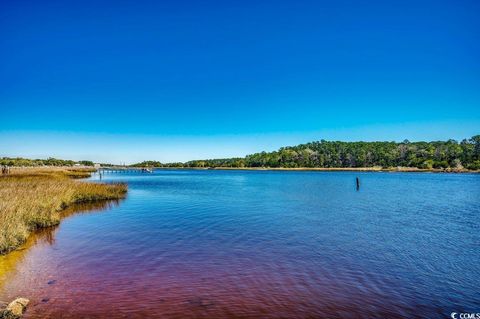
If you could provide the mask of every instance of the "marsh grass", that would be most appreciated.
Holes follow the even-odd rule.
[[[0,176],[0,253],[5,253],[14,249],[24,243],[30,233],[36,229],[55,225],[59,223],[64,209],[73,204],[123,198],[128,188],[125,184],[106,184],[81,182],[73,179],[82,178],[90,176],[91,171],[84,169],[14,169],[10,175]]]

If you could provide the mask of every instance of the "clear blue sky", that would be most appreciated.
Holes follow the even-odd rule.
[[[480,133],[480,1],[472,1],[126,1],[42,1],[2,0],[0,7],[0,156],[57,157],[128,163],[146,159],[170,161],[233,156],[319,139],[364,140],[404,140],[459,139]]]

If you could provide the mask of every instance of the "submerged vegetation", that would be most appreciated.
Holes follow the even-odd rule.
[[[351,142],[329,141],[323,140],[295,146],[281,148],[277,151],[256,153],[242,158],[236,158],[197,160],[184,163],[170,163],[165,164],[154,161],[148,161],[132,165],[134,166],[167,167],[238,167],[301,168],[346,168],[379,167],[387,168],[396,167],[406,167],[422,169],[480,170],[480,134],[469,139],[465,139],[460,142],[454,140],[426,142],[410,142],[406,140],[402,142]]]
[[[102,200],[124,198],[128,186],[124,184],[107,184],[80,182],[72,179],[90,176],[91,170],[80,169],[48,168],[13,169],[11,174],[0,177],[0,253],[4,253],[16,248],[24,242],[32,231],[38,228],[51,226],[59,223],[63,210],[72,204]]]

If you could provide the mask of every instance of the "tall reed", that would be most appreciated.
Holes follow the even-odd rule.
[[[0,176],[0,253],[5,253],[18,247],[23,243],[31,232],[38,228],[51,226],[59,223],[64,209],[70,205],[75,203],[124,198],[128,187],[124,184],[106,184],[77,181],[72,178],[88,177],[91,173],[86,170],[56,169],[31,169],[14,169],[10,175]]]

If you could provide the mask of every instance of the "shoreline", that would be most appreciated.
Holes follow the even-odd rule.
[[[0,255],[5,255],[21,246],[35,230],[52,226],[59,224],[64,216],[64,212],[73,205],[84,203],[93,203],[106,200],[116,200],[124,198],[127,192],[127,185],[122,183],[113,184],[101,183],[83,183],[77,179],[88,178],[94,170],[90,170],[70,168],[37,168],[25,168],[13,170],[11,174],[0,175],[0,196],[4,201],[0,218]]]
[[[299,168],[265,167],[153,167],[154,170],[203,170],[228,170],[251,171],[307,171],[330,172],[401,172],[430,173],[471,173],[476,174],[480,173],[480,170],[470,170],[464,169],[460,170],[448,169],[423,169],[408,167],[391,168],[373,167],[364,167],[342,168],[315,168],[303,167]]]
[[[32,167],[11,167],[12,171],[19,171],[38,170],[51,171],[61,170],[68,171],[67,176],[73,179],[82,179],[91,177],[91,174],[96,172],[100,169],[113,170],[140,170],[144,169],[163,170],[222,170],[255,171],[307,171],[330,172],[404,172],[427,173],[464,173],[479,174],[480,170],[456,169],[424,169],[413,167],[394,167],[386,168],[377,166],[371,167],[336,167],[332,168],[320,167],[298,167],[294,168],[280,167],[198,167],[151,167],[129,166],[115,166],[95,168],[87,167],[67,167],[63,166],[57,167],[42,167],[34,166]]]

